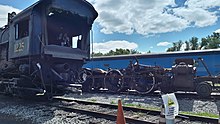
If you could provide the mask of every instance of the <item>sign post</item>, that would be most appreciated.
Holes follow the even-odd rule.
[[[168,94],[162,95],[162,99],[165,107],[165,113],[166,123],[169,124],[174,124],[175,122],[175,116],[178,115],[179,110],[179,106],[175,95],[174,93],[172,93]]]

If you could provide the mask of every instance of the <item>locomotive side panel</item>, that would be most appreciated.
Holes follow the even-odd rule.
[[[43,37],[45,36],[43,25],[41,12],[42,14],[42,9],[38,9],[34,11],[33,10],[31,18],[33,26],[32,24],[31,39],[32,42],[30,44],[29,49],[30,47],[29,51],[31,55],[40,55],[41,51],[41,44],[45,42]]]
[[[9,55],[9,31],[8,27],[5,27],[0,34],[1,38],[0,36],[0,72],[2,73],[6,71],[10,71],[11,69],[15,68],[15,64],[14,66],[13,61],[9,60],[8,53]]]
[[[9,27],[10,31],[9,44],[9,58],[13,58],[22,57],[29,55],[29,46],[31,35],[30,36],[31,27],[30,12],[28,13],[21,13],[20,15],[18,14],[20,17],[15,19],[11,22]]]

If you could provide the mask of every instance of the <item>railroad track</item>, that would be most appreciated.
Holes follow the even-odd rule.
[[[73,102],[78,104],[85,105],[82,110],[82,108],[67,106],[59,105],[55,107],[58,107],[66,111],[73,112],[75,112],[99,118],[103,118],[109,120],[115,121],[116,120],[117,110],[117,105],[101,103],[79,100],[71,98],[61,97],[54,97],[54,100],[57,101],[64,101],[68,103],[69,103]],[[146,124],[146,123],[150,124],[154,124],[158,123],[159,119],[160,111],[154,110],[150,110],[132,107],[123,107],[124,112],[125,114],[125,118],[127,123],[131,123]],[[175,120],[176,123],[190,123],[194,122],[203,123],[214,123],[212,124],[218,123],[218,119],[205,117],[194,116],[186,115],[181,115],[181,114],[177,116]],[[96,108],[96,106],[100,106],[96,109],[91,109],[93,110],[86,108],[89,106]],[[104,108],[108,108],[109,109],[104,109]],[[130,111],[130,115],[129,113]]]
[[[73,100],[59,97],[55,97],[54,100],[63,101],[71,102],[75,102],[79,104],[87,105],[84,109],[80,108],[72,107],[71,106],[55,105],[55,107],[57,107],[66,111],[70,112],[74,112],[82,114],[86,114],[86,115],[98,118],[102,118],[113,121],[116,121],[117,115],[117,106],[111,106],[107,104],[95,103],[97,104],[90,102],[83,101],[77,100]],[[132,116],[134,117],[125,117],[127,123],[140,124],[156,124],[157,121],[154,121],[159,118],[155,117],[157,118],[152,118],[153,120],[151,121],[147,120],[149,121],[138,119],[137,116]],[[99,106],[101,107],[97,109],[93,109],[92,111],[87,108],[88,106],[88,105],[90,106],[92,105]],[[103,108],[108,108],[109,111],[106,111],[106,109],[101,109]],[[92,107],[96,108],[93,106],[92,106]],[[54,106],[53,104],[52,106]]]
[[[199,96],[195,93],[190,93],[180,92],[176,92],[175,95],[178,99],[188,99],[203,100],[220,100],[220,94],[213,94],[209,97],[203,98]],[[132,95],[138,95],[136,94],[138,93],[134,93],[130,92],[132,93],[126,92],[117,93],[101,92],[93,92],[96,93],[100,93],[104,94],[102,93],[114,95],[118,94],[122,94],[127,95],[127,94]],[[161,99],[161,94],[159,92],[155,92],[155,93],[146,94],[142,95],[144,94],[138,94],[140,96],[145,96],[160,97]]]

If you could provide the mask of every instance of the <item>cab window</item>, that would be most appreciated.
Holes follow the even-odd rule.
[[[15,38],[16,40],[19,39],[29,36],[29,20],[27,19],[25,20],[24,20],[16,24],[15,25]]]

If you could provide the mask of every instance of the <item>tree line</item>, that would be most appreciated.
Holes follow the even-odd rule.
[[[109,52],[104,54],[100,52],[96,53],[93,53],[93,56],[106,56],[121,55],[136,54],[140,54],[142,53],[136,50],[132,50],[119,48],[119,49],[114,50],[110,50]]]
[[[213,49],[220,48],[220,33],[213,33],[212,35],[208,35],[207,37],[201,39],[201,41],[199,41],[197,37],[193,37],[188,41],[182,42],[184,41],[180,40],[177,42],[173,42],[172,47],[168,48],[167,51],[167,52],[182,51],[182,50],[186,51],[191,50],[198,50],[209,49]],[[182,47],[185,42],[185,46],[183,50]]]

